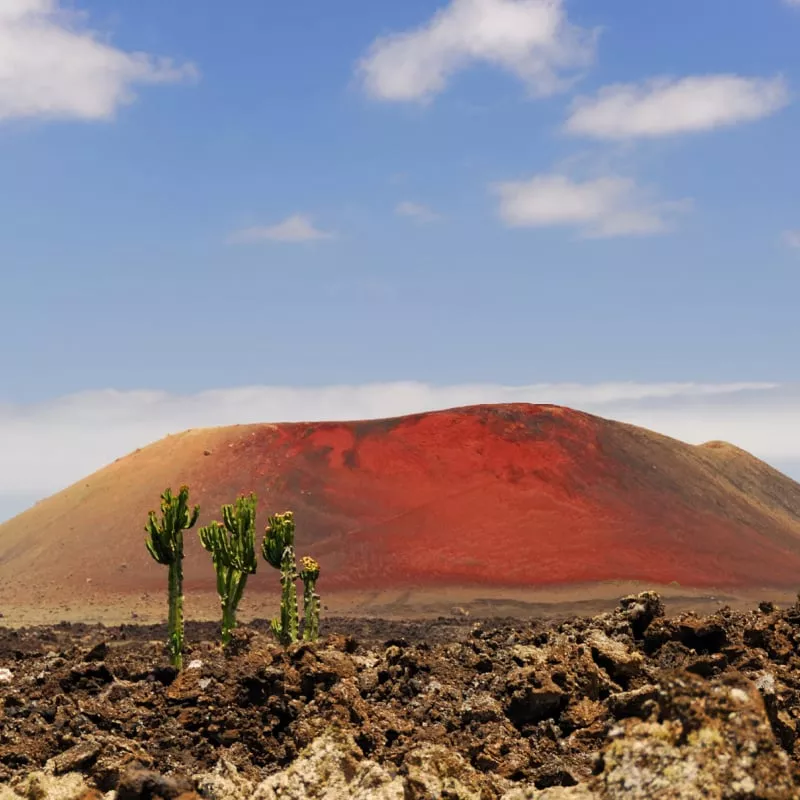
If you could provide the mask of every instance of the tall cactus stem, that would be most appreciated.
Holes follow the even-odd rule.
[[[270,517],[262,544],[262,553],[265,560],[281,573],[281,595],[280,616],[271,621],[271,627],[279,641],[285,646],[298,641],[299,627],[296,584],[298,577],[296,568],[294,544],[295,525],[292,511]]]
[[[281,566],[281,584],[282,588],[281,611],[281,635],[282,643],[288,644],[298,641],[299,627],[296,584],[297,576],[295,562],[295,552],[293,546],[287,546],[284,551]]]
[[[167,647],[171,662],[176,668],[181,669],[184,640],[183,599],[183,531],[192,528],[197,521],[199,514],[199,505],[190,509],[188,504],[189,492],[188,486],[182,485],[177,496],[173,495],[171,489],[167,488],[161,495],[161,516],[160,521],[154,510],[149,512],[145,530],[148,535],[145,542],[148,552],[155,561],[168,567],[168,636]]]
[[[303,641],[313,642],[318,640],[319,636],[320,610],[320,596],[316,592],[316,585],[320,571],[319,562],[308,556],[301,558],[300,576],[304,584],[304,614]]]
[[[182,667],[184,640],[183,611],[183,573],[181,560],[170,564],[168,568],[168,603],[169,607],[168,626],[169,635],[168,648],[171,662],[179,671]]]
[[[243,595],[249,575],[256,572],[257,564],[255,549],[255,522],[257,499],[255,493],[238,497],[234,505],[223,505],[222,510],[223,523],[215,522],[198,530],[202,546],[211,553],[217,576],[217,587],[222,612],[221,637],[223,648],[229,644],[237,624],[236,619],[237,610]]]

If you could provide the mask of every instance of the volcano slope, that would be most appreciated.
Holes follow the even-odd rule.
[[[137,450],[0,526],[0,602],[46,606],[91,596],[101,606],[106,596],[162,597],[166,576],[145,551],[143,522],[165,487],[187,483],[201,510],[200,525],[219,517],[219,506],[245,491],[258,493],[261,529],[268,514],[292,508],[298,524],[298,554],[313,553],[322,563],[321,589],[326,599],[349,593],[366,597],[390,590],[446,592],[469,586],[487,596],[502,589],[524,593],[549,587],[580,586],[582,598],[591,595],[590,586],[612,581],[736,591],[797,588],[800,583],[800,485],[745,452],[723,442],[692,446],[642,429],[560,407],[516,404],[469,407],[376,421],[246,425],[186,431]],[[200,547],[195,529],[186,536],[186,591],[214,594],[215,578],[208,554]],[[275,595],[276,575],[263,561],[247,593]]]

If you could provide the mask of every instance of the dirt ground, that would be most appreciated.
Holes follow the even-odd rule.
[[[199,776],[212,770],[223,759],[254,785],[291,767],[305,750],[333,727],[346,733],[362,758],[407,778],[418,766],[420,746],[438,747],[469,768],[477,797],[493,800],[518,785],[538,789],[590,785],[604,769],[597,755],[625,725],[658,723],[699,727],[697,708],[707,709],[723,684],[748,701],[753,717],[750,768],[757,789],[761,769],[783,793],[708,794],[712,797],[788,798],[800,784],[800,605],[778,608],[766,602],[745,612],[723,607],[706,616],[683,612],[665,616],[659,595],[648,593],[623,600],[612,612],[552,620],[496,618],[477,621],[460,614],[425,620],[325,617],[322,642],[282,648],[274,641],[265,618],[241,626],[228,653],[220,649],[215,622],[189,622],[184,670],[180,674],[165,662],[165,625],[124,624],[112,627],[81,623],[0,629],[0,783],[14,784],[42,767],[52,774],[79,773],[96,792],[88,797],[163,798],[218,796],[199,793]],[[171,788],[160,794],[128,791],[132,773],[162,776]],[[732,726],[729,708],[714,724]],[[623,797],[605,788],[597,797]],[[676,749],[692,739],[681,733]],[[604,770],[613,770],[607,753]]]

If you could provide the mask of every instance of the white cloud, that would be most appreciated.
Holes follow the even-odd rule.
[[[719,439],[730,441],[773,463],[800,463],[800,438],[787,435],[787,431],[800,430],[800,386],[742,382],[729,384],[663,383],[540,384],[516,387],[486,384],[436,386],[420,383],[396,383],[308,388],[258,386],[181,395],[152,391],[113,391],[87,392],[36,405],[24,406],[0,405],[0,509],[19,511],[37,499],[67,486],[121,456],[166,435],[194,427],[260,422],[375,418],[480,403],[515,402],[553,403],[640,425],[694,444]]]
[[[58,0],[0,0],[0,121],[25,118],[103,120],[112,119],[119,106],[132,102],[136,85],[170,83],[198,77],[198,70],[191,64],[176,65],[171,60],[139,52],[125,52],[101,40],[101,36],[83,25],[83,16],[62,10]]]
[[[437,221],[441,219],[440,215],[424,205],[409,201],[403,201],[396,206],[395,213],[400,216],[408,217],[422,223],[428,223]]]
[[[491,188],[500,197],[500,217],[509,227],[573,226],[579,228],[583,236],[596,238],[660,233],[669,229],[671,215],[686,208],[689,201],[669,202],[655,200],[631,179],[618,176],[607,176],[579,183],[562,174],[544,174],[527,180],[498,183]]]
[[[272,226],[259,226],[247,228],[233,233],[227,240],[231,243],[249,243],[261,241],[273,241],[289,243],[295,243],[313,241],[333,238],[334,234],[318,229],[307,215],[296,214]]]
[[[785,242],[789,247],[796,248],[800,248],[800,230],[790,230],[785,232],[783,237]],[[800,0],[798,0],[798,5],[800,5]]]
[[[656,137],[704,131],[751,121],[771,115],[787,105],[790,98],[787,82],[781,77],[765,79],[745,78],[734,75],[706,75],[680,79],[656,78],[641,84],[618,84],[605,87],[594,97],[579,97],[575,101],[565,128],[569,133],[603,139],[619,140],[643,137]]]
[[[572,24],[567,19],[563,0],[453,0],[419,28],[378,38],[358,66],[367,93],[376,98],[393,101],[427,100],[442,91],[455,73],[475,63],[487,63],[510,72],[524,82],[535,94],[549,94],[569,84],[562,72],[586,66],[593,60],[595,35]]]

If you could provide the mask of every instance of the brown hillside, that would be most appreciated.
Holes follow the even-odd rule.
[[[91,592],[161,593],[166,573],[145,553],[143,522],[165,487],[188,483],[202,508],[201,525],[219,516],[219,506],[242,492],[256,491],[260,499],[261,530],[268,512],[294,509],[298,523],[299,554],[312,553],[323,563],[322,592],[463,586],[532,588],[607,581],[679,582],[683,587],[793,587],[800,584],[800,485],[743,451],[721,442],[695,447],[651,432],[560,407],[521,404],[471,407],[386,420],[339,423],[252,425],[186,431],[130,454],[0,526],[0,580],[6,597],[23,597],[38,585],[41,603],[59,602]],[[187,591],[215,589],[211,562],[191,531],[188,537],[186,560]],[[262,561],[251,590],[275,592],[275,573]]]

